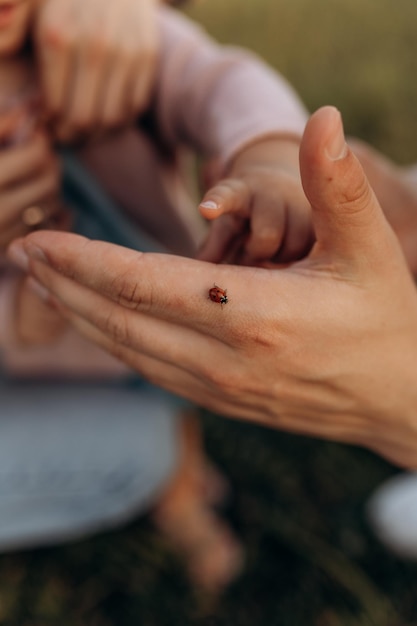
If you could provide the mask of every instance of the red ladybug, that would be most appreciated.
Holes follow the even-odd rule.
[[[215,285],[209,290],[209,299],[213,301],[214,302],[219,303],[222,305],[228,303],[227,290],[225,290]]]

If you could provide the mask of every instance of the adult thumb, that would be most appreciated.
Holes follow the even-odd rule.
[[[315,252],[331,253],[341,258],[360,261],[363,266],[367,259],[372,266],[377,260],[385,259],[392,250],[391,246],[397,247],[393,233],[386,220],[359,162],[345,142],[342,120],[339,111],[333,107],[327,106],[315,112],[311,117],[306,127],[300,148],[300,168],[304,190],[313,210],[313,220],[317,242]]]

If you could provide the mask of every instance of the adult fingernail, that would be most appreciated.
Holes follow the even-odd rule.
[[[335,107],[333,110],[333,128],[329,136],[325,149],[327,155],[331,160],[335,161],[343,159],[347,153],[347,145],[345,139],[342,120],[340,112]]]
[[[25,250],[21,241],[17,241],[9,246],[7,253],[8,258],[22,270],[27,271],[29,266],[29,258]]]

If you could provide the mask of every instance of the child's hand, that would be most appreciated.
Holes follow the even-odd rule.
[[[151,97],[158,56],[157,0],[45,0],[39,4],[39,10],[34,29],[34,37],[46,107],[58,138],[63,141],[78,139],[88,133],[119,126],[141,114],[147,106]]]
[[[302,189],[298,163],[298,144],[291,140],[269,138],[251,145],[238,155],[228,172],[228,177],[220,181],[206,193],[199,207],[203,216],[210,220],[217,220],[212,224],[208,237],[198,255],[200,259],[215,262],[231,262],[245,264],[260,264],[270,261],[277,263],[288,263],[302,258],[310,249],[314,240],[310,214],[311,209]]]

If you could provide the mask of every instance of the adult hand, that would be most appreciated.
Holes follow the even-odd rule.
[[[141,253],[67,234],[35,233],[10,247],[10,257],[36,277],[34,287],[81,331],[155,383],[222,414],[250,420],[283,429],[367,446],[401,465],[417,468],[417,293],[396,238],[385,219],[358,161],[345,144],[339,113],[329,106],[313,115],[306,128],[300,151],[301,176],[312,209],[317,242],[307,258],[284,269],[266,269],[217,265],[170,256]],[[213,283],[228,290],[229,303],[221,305],[206,298]]]
[[[417,277],[417,187],[415,178],[410,176],[408,168],[399,166],[365,142],[357,139],[350,139],[349,144],[358,158],[375,193],[386,217],[398,238],[409,266],[413,274]]]
[[[99,130],[105,127],[113,127],[132,119],[144,110],[149,100],[154,76],[158,47],[155,8],[159,0],[41,0],[34,37],[38,52],[46,107],[56,125],[57,137],[65,141],[76,138],[87,130]]]

